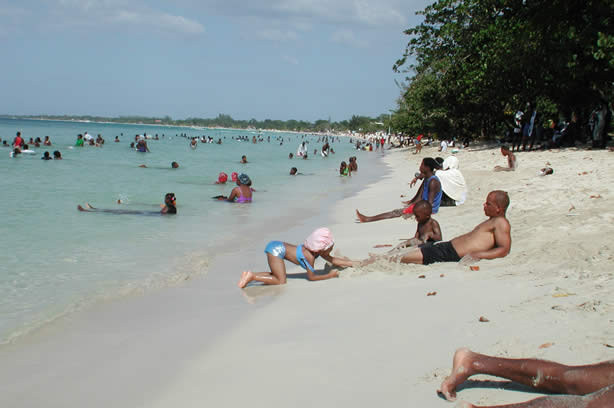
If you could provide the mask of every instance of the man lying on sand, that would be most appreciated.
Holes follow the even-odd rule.
[[[286,269],[284,260],[287,260],[295,264],[304,267],[307,273],[307,279],[311,281],[323,280],[333,278],[338,276],[338,271],[334,270],[324,275],[316,274],[314,268],[315,259],[319,256],[336,266],[343,267],[351,267],[358,263],[345,258],[335,257],[331,256],[331,252],[334,245],[333,236],[328,228],[318,228],[305,240],[303,245],[296,246],[291,244],[279,241],[270,241],[264,250],[267,255],[268,262],[271,272],[261,272],[255,273],[251,271],[244,271],[238,283],[239,288],[243,288],[250,282],[254,280],[269,285],[277,285],[286,283]]]
[[[489,219],[476,226],[473,231],[455,238],[450,241],[415,248],[403,255],[391,256],[382,257],[387,260],[426,265],[437,262],[459,262],[464,256],[473,260],[503,258],[509,253],[511,246],[510,224],[505,217],[505,213],[509,204],[509,195],[505,192],[498,189],[489,193],[484,204],[484,212]],[[377,256],[373,256],[361,263],[362,266],[370,264],[382,258]]]
[[[432,206],[428,201],[422,200],[417,202],[414,208],[414,213],[417,223],[417,229],[414,237],[401,243],[391,250],[390,252],[411,246],[418,246],[424,244],[437,242],[442,240],[441,230],[438,222],[431,217],[432,213]]]
[[[472,352],[467,349],[458,349],[454,355],[452,372],[441,384],[439,392],[449,401],[454,401],[456,397],[456,388],[470,377],[479,374],[491,375],[507,379],[541,391],[557,394],[565,394],[537,398],[527,402],[496,407],[533,408],[603,408],[614,407],[614,362],[604,362],[590,365],[578,366],[569,366],[547,361],[534,359],[513,359],[493,357]],[[466,408],[478,408],[471,404],[464,402],[459,407]]]

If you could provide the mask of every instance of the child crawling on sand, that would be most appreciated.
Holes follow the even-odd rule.
[[[419,246],[421,245],[434,243],[442,240],[441,230],[438,222],[431,217],[432,213],[432,206],[427,200],[420,200],[415,205],[413,210],[415,218],[418,223],[415,236],[401,243],[391,250],[390,252],[396,251],[403,248]]]
[[[343,257],[335,257],[331,255],[334,244],[333,236],[328,228],[318,228],[310,235],[306,239],[302,245],[295,246],[295,245],[279,241],[273,241],[269,242],[265,249],[269,265],[271,272],[260,272],[244,271],[238,283],[239,288],[243,288],[250,282],[254,280],[269,285],[277,285],[286,283],[286,269],[284,260],[287,260],[295,264],[304,267],[307,273],[307,279],[311,281],[323,280],[338,277],[338,271],[334,270],[326,274],[316,274],[314,269],[315,259],[319,256],[336,266],[341,267],[352,267],[358,263]]]

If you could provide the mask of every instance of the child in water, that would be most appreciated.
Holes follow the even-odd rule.
[[[351,173],[347,164],[345,161],[342,161],[340,166],[339,173],[342,176],[350,176],[351,174]]]
[[[320,256],[324,259],[336,266],[343,267],[351,267],[359,263],[345,258],[331,256],[331,252],[334,246],[334,242],[332,234],[328,228],[318,228],[307,237],[303,244],[298,246],[280,241],[272,241],[265,247],[265,251],[271,272],[260,272],[244,271],[238,283],[238,288],[243,288],[250,282],[254,280],[269,285],[274,285],[285,284],[287,276],[286,269],[284,261],[287,260],[295,264],[304,267],[307,273],[307,279],[311,281],[323,280],[338,277],[338,271],[334,270],[326,274],[315,274],[314,266],[316,258]]]

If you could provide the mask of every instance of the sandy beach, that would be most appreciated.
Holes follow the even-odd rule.
[[[462,206],[441,208],[437,216],[445,241],[466,232],[485,219],[482,205],[489,190],[508,190],[511,202],[507,215],[512,227],[512,251],[506,258],[478,262],[478,272],[458,264],[412,265],[384,264],[342,271],[340,279],[309,283],[300,275],[282,287],[251,286],[241,291],[235,285],[242,267],[263,271],[267,264],[261,248],[242,252],[240,262],[233,254],[219,258],[211,268],[226,268],[210,285],[216,295],[203,299],[198,280],[142,298],[126,300],[70,318],[62,325],[47,329],[29,341],[0,350],[0,406],[31,406],[200,407],[204,406],[297,407],[373,406],[454,407],[435,393],[450,370],[453,352],[460,347],[504,357],[537,357],[574,365],[614,359],[614,312],[610,294],[614,287],[612,276],[614,211],[611,207],[614,152],[573,149],[519,153],[517,172],[493,173],[493,166],[506,164],[497,147],[462,150],[456,154],[470,191]],[[335,235],[335,251],[353,259],[365,259],[368,253],[383,253],[389,248],[373,248],[380,244],[393,245],[415,233],[416,221],[400,218],[365,224],[357,223],[354,209],[370,215],[401,207],[400,201],[412,198],[416,188],[407,187],[422,157],[442,155],[426,147],[419,156],[408,150],[387,152],[384,159],[391,170],[388,177],[341,201],[322,219]],[[480,405],[520,402],[542,395],[493,377],[475,377],[462,386],[458,398]],[[294,230],[296,237],[322,225],[300,225]],[[224,316],[215,327],[202,327],[209,316]],[[548,162],[555,174],[542,177],[536,175]]]

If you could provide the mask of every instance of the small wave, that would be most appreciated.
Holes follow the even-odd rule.
[[[189,280],[207,275],[211,259],[201,252],[193,252],[186,255],[171,268],[173,274],[167,274],[156,272],[143,279],[122,282],[115,286],[111,285],[92,294],[84,295],[78,300],[67,305],[61,310],[45,317],[42,313],[31,321],[17,328],[11,330],[4,338],[0,338],[0,346],[15,343],[25,336],[33,333],[71,314],[83,311],[92,306],[131,296],[142,295],[154,291],[178,286]]]

